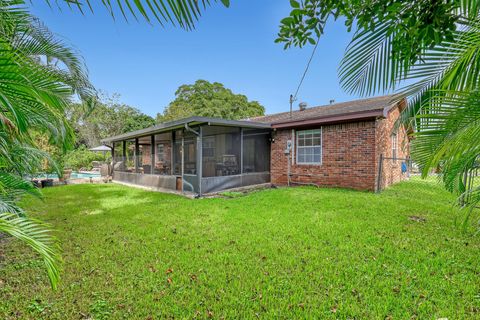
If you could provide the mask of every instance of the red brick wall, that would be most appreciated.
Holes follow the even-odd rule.
[[[170,141],[156,141],[155,146],[155,152],[157,156],[158,151],[157,148],[158,144],[163,144],[164,146],[164,160],[167,165],[171,167],[172,146]],[[142,151],[141,150],[142,158],[142,162],[140,163],[150,165],[151,163],[151,146],[149,145],[141,145]],[[157,162],[154,164],[158,166],[160,162],[156,156],[155,161]]]
[[[381,190],[397,182],[407,179],[408,177],[407,173],[402,173],[401,168],[402,164],[409,155],[409,145],[406,132],[403,126],[397,129],[395,128],[395,124],[400,115],[401,110],[405,102],[401,102],[400,108],[395,108],[390,111],[385,119],[377,120],[376,137],[376,171],[378,176],[378,170],[380,155],[382,154],[384,158],[382,162],[382,175],[380,180],[381,186]],[[390,159],[393,157],[392,144],[392,135],[395,131],[397,134],[397,158],[401,158],[396,160]]]
[[[363,190],[374,190],[375,184],[375,121],[368,121],[322,126],[322,165],[297,165],[295,160],[291,167],[291,182],[310,183],[325,186],[351,188]],[[286,130],[278,130],[275,135],[275,141],[271,147],[271,179],[273,184],[283,185],[287,184],[288,157],[284,153],[289,138],[293,141],[291,129]]]
[[[321,126],[322,130],[322,165],[302,165],[296,164],[296,158],[291,163],[291,183],[308,183],[323,186],[349,188],[372,191],[376,190],[379,157],[381,153],[386,157],[392,157],[391,135],[394,129],[394,124],[400,113],[399,108],[393,108],[386,118],[374,120]],[[286,185],[288,181],[288,158],[293,159],[296,155],[296,150],[288,156],[284,152],[287,145],[287,140],[292,140],[296,149],[296,142],[291,129],[282,129],[275,132],[275,141],[271,146],[271,180],[274,185]],[[382,188],[406,178],[406,174],[401,174],[401,161],[383,160]],[[398,140],[397,157],[404,158],[408,155],[408,144],[404,128],[398,132]]]

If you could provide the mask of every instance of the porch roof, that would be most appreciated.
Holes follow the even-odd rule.
[[[102,143],[116,142],[145,136],[183,128],[185,125],[192,126],[203,124],[213,125],[230,126],[249,128],[262,128],[267,129],[271,128],[271,124],[253,121],[231,120],[216,118],[194,116],[191,117],[163,123],[147,128],[107,138],[101,140]]]

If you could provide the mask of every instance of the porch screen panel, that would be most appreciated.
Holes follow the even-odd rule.
[[[172,143],[172,136],[170,132],[164,133],[155,135],[155,153],[154,174],[161,175],[168,175],[172,174],[172,152],[173,148]]]
[[[184,174],[192,175],[196,175],[197,174],[196,163],[196,138],[188,138],[186,137],[184,141]]]
[[[241,146],[240,129],[236,127],[208,126],[203,127],[202,150],[202,176],[207,177],[222,176],[237,175],[241,173],[240,167],[241,163]]]
[[[150,174],[151,172],[151,145],[140,144],[139,147],[138,163],[139,167],[138,169],[138,173],[145,174]]]
[[[123,159],[123,144],[120,140],[120,142],[113,142],[114,152],[114,160],[115,162],[124,160]]]
[[[270,171],[270,133],[268,132],[256,130],[249,130],[245,129],[243,136],[243,173],[267,172]]]
[[[190,133],[184,133],[178,130],[175,135],[174,150],[174,174],[181,175],[182,171],[182,155],[181,151],[182,143],[182,136],[184,140],[184,174],[189,175],[197,175],[196,160],[196,137]]]
[[[121,142],[115,142],[113,143],[114,149],[114,160],[113,158],[114,166],[114,171],[122,171],[122,172],[126,170],[125,161],[124,157],[123,156],[123,142],[119,141]]]
[[[135,156],[134,158],[135,150],[135,141],[133,140],[129,140],[127,141],[126,142],[126,156],[124,160],[124,164],[123,165],[125,169],[125,170],[122,171],[131,172],[135,172]]]
[[[173,159],[174,157],[173,171],[175,175],[181,175],[182,171],[181,166],[182,166],[182,162],[181,145],[181,138],[174,140],[173,151]]]

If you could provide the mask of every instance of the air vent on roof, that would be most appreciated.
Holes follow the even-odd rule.
[[[299,107],[300,111],[302,111],[306,109],[307,107],[307,103],[305,102],[301,102],[300,104],[299,102]]]
[[[335,102],[334,98],[333,100],[332,98],[329,102],[330,104],[334,104]]]

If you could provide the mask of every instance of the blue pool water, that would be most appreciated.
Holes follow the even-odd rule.
[[[70,178],[71,179],[84,179],[95,178],[99,178],[101,177],[99,173],[90,173],[76,172],[72,172]],[[55,173],[51,173],[53,174],[41,174],[34,177],[37,179],[58,179],[58,175]]]

